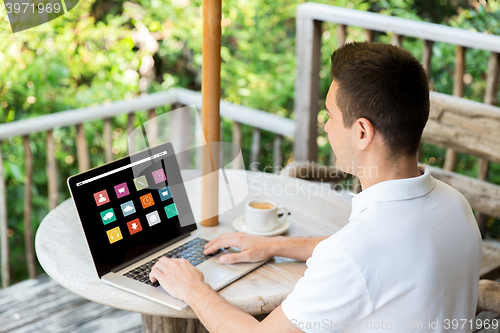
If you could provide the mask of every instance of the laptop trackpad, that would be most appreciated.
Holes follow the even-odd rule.
[[[214,262],[201,268],[200,270],[204,275],[204,281],[208,284],[213,288],[215,284],[218,284],[227,279],[231,275],[237,275],[240,269],[231,265],[224,265],[217,262]]]

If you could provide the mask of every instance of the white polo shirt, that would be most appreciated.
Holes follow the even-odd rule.
[[[471,207],[461,193],[444,183],[432,177],[427,167],[419,166],[422,175],[417,177],[377,183],[353,197],[349,223],[335,234],[319,243],[306,263],[308,269],[282,304],[282,309],[290,322],[290,327],[297,327],[306,332],[373,332],[394,331],[417,332],[471,332],[477,303],[479,275],[481,260],[481,238]],[[458,320],[459,328],[455,329],[454,319]]]

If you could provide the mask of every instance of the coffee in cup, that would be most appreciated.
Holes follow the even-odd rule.
[[[270,231],[282,225],[286,220],[288,214],[288,210],[284,206],[279,206],[275,203],[271,201],[267,200],[255,200],[247,203],[246,207],[245,218],[245,222],[247,227],[253,231],[262,232]],[[278,213],[279,209],[283,211],[283,215],[278,219]]]
[[[249,203],[250,207],[256,208],[259,209],[273,209],[275,206],[272,204],[268,202],[255,202],[253,201]]]

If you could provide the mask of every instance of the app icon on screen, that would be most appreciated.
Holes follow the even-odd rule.
[[[107,235],[110,243],[111,244],[122,239],[123,239],[120,228],[118,227],[116,227],[107,231]]]
[[[117,196],[117,198],[121,198],[130,194],[128,187],[126,182],[125,182],[118,185],[114,186],[115,191]]]
[[[151,193],[149,193],[140,197],[141,205],[142,203],[143,208],[146,208],[154,205],[155,204]]]
[[[138,218],[135,219],[127,223],[128,228],[130,233],[130,235],[132,235],[138,232],[142,231],[142,227]]]
[[[109,202],[109,197],[106,190],[104,190],[94,193],[94,198],[98,207],[105,204]]]
[[[112,207],[110,209],[100,212],[100,215],[104,225],[108,224],[112,222],[116,221],[116,217]]]
[[[167,186],[158,190],[159,194],[160,197],[162,201],[164,201],[170,199],[172,196],[169,186]]]
[[[130,200],[120,205],[121,209],[124,216],[125,217],[132,214],[136,212],[136,210],[132,200]]]
[[[146,215],[146,218],[148,222],[149,226],[152,226],[161,222],[159,215],[157,211],[155,211]]]
[[[139,177],[133,180],[137,190],[138,191],[140,190],[148,187],[148,184],[145,176],[144,175]]]
[[[166,179],[166,177],[163,169],[159,169],[157,170],[152,172],[152,174],[156,184],[161,183],[159,182],[164,182]]]
[[[175,203],[173,203],[169,205],[164,207],[166,214],[169,219],[173,217],[178,215],[178,212]]]

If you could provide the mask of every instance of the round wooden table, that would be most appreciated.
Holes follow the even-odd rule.
[[[103,283],[97,276],[72,199],[68,199],[53,210],[46,216],[39,227],[36,235],[35,246],[39,262],[47,274],[65,288],[92,301],[125,310],[141,313],[143,317],[143,332],[207,332],[190,308],[180,311],[170,308]],[[232,209],[219,215],[219,225],[215,227],[203,227],[198,222],[198,227],[218,234],[237,231],[232,226],[233,221],[244,213],[246,201],[265,198],[287,207],[291,213],[288,217],[291,226],[283,236],[308,236],[331,235],[347,223],[351,209],[351,197],[331,189],[329,185],[317,183],[266,173],[238,170],[227,170],[228,176],[232,179],[231,190],[236,191],[240,188],[245,188],[244,181],[248,183],[248,197]],[[220,290],[219,295],[245,312],[255,316],[268,314],[278,307],[293,289],[296,283],[303,275],[306,267],[304,262],[280,257],[275,257],[259,268]],[[200,189],[186,186],[186,188],[195,216],[200,204]],[[195,179],[199,170],[182,170],[183,179]]]

